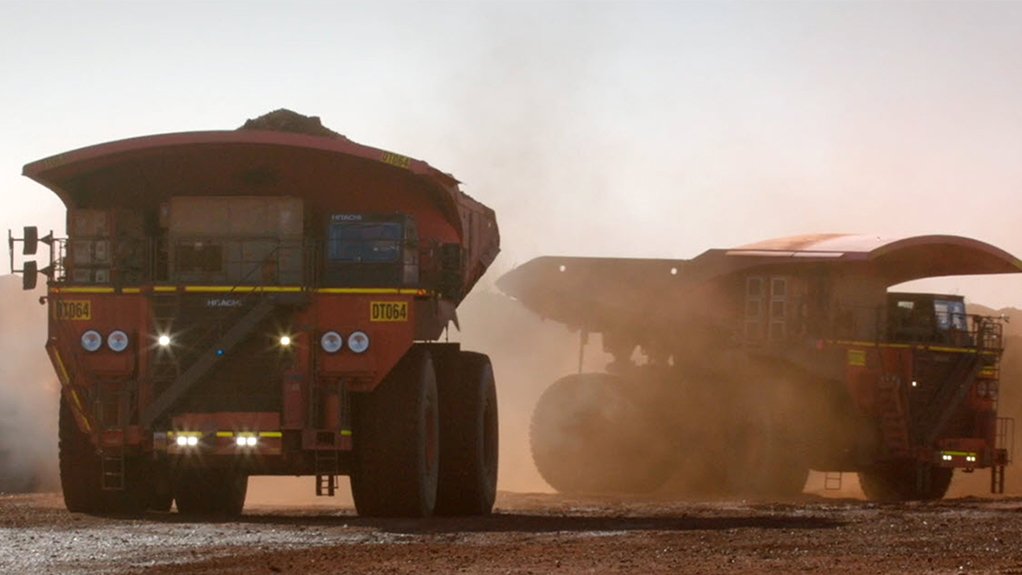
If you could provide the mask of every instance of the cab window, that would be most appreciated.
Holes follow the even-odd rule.
[[[334,262],[351,263],[391,263],[399,261],[402,254],[401,246],[403,232],[401,223],[396,222],[345,222],[330,224],[328,242],[328,259]]]

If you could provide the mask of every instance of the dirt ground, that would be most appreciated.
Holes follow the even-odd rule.
[[[436,518],[422,521],[359,519],[348,504],[289,506],[258,504],[249,506],[240,521],[187,521],[175,513],[150,515],[140,519],[93,517],[65,512],[59,494],[0,496],[0,573],[60,573],[244,573],[483,573],[487,574],[592,573],[762,573],[791,572],[861,573],[1022,573],[1022,498],[960,498],[925,504],[876,504],[854,499],[836,499],[810,495],[789,503],[754,503],[739,501],[688,503],[650,499],[619,500],[501,492],[495,514],[484,518]]]

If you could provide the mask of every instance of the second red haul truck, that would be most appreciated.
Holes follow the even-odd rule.
[[[1003,343],[1002,319],[967,314],[963,296],[889,291],[903,282],[935,276],[1022,273],[1021,260],[994,246],[966,237],[939,235],[886,239],[869,235],[825,234],[781,238],[735,248],[709,250],[692,260],[540,257],[504,275],[497,284],[529,309],[580,331],[583,340],[597,332],[611,361],[603,372],[572,374],[552,384],[539,400],[532,419],[531,444],[537,468],[548,483],[561,492],[641,492],[659,489],[710,495],[786,498],[802,492],[810,469],[827,472],[827,487],[840,487],[841,472],[857,473],[866,497],[877,500],[929,500],[945,496],[954,471],[991,470],[991,492],[1004,493],[1004,471],[1012,456],[1013,420],[997,416]]]
[[[311,118],[281,110],[248,122],[242,129],[146,136],[77,149],[26,165],[23,173],[54,191],[67,206],[67,239],[40,238],[33,228],[27,228],[22,253],[33,254],[41,241],[51,247],[50,265],[41,270],[48,278],[49,333],[46,348],[60,381],[60,476],[68,510],[101,513],[176,509],[185,514],[239,514],[243,509],[249,475],[313,475],[317,494],[333,495],[338,475],[350,475],[356,508],[361,515],[422,517],[437,514],[486,514],[493,508],[497,470],[497,409],[493,372],[488,357],[439,340],[456,317],[456,307],[499,253],[499,234],[493,211],[460,191],[457,180],[419,160],[354,143]],[[34,283],[36,263],[25,262],[26,284]]]

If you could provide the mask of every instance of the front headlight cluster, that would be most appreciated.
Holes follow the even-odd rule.
[[[980,380],[976,385],[977,394],[982,398],[993,400],[997,400],[999,393],[999,386],[998,381],[992,380]]]
[[[320,339],[321,347],[326,353],[334,354],[342,350],[346,344],[348,349],[354,353],[361,354],[367,351],[370,345],[370,338],[364,331],[354,331],[345,339],[343,335],[335,331],[328,331],[323,333]]]
[[[106,338],[107,347],[111,350],[118,353],[125,351],[130,344],[130,340],[126,332],[119,330],[112,330]],[[103,336],[96,330],[91,329],[84,332],[81,337],[81,342],[82,348],[89,352],[96,352],[103,346],[104,340]]]

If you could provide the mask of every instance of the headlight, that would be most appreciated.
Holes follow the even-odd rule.
[[[236,439],[236,445],[239,447],[252,447],[256,446],[258,442],[258,438],[254,436],[237,436]]]
[[[280,346],[286,348],[291,346],[292,342],[292,338],[288,335],[283,335],[279,337],[279,342]]]
[[[89,352],[94,352],[100,349],[103,343],[103,339],[100,333],[95,330],[86,330],[81,337],[81,344],[84,349]]]
[[[129,339],[126,333],[120,330],[115,330],[108,335],[107,344],[110,349],[115,352],[122,352],[129,346]]]
[[[331,354],[339,351],[343,346],[344,339],[341,335],[334,331],[328,331],[321,336],[321,346],[324,351]]]
[[[370,343],[370,339],[367,334],[361,331],[354,331],[348,338],[348,347],[353,353],[360,354],[366,351],[369,347]]]
[[[171,336],[164,334],[158,335],[157,344],[162,347],[166,347],[170,346],[171,342]]]

